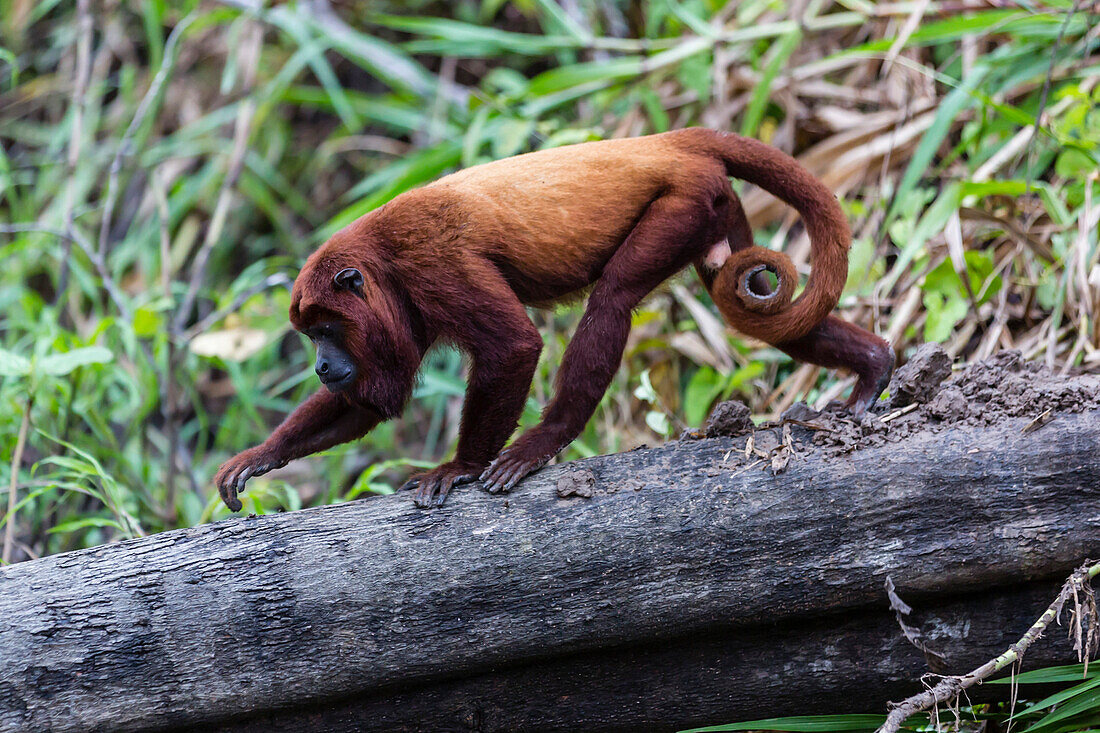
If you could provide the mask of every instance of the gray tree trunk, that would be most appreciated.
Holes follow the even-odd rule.
[[[794,427],[802,447],[778,476],[743,458],[746,437],[683,442],[547,468],[503,498],[460,487],[441,510],[419,511],[402,495],[268,516],[231,520],[14,565],[0,571],[0,729],[65,731],[198,729],[241,730],[661,730],[759,717],[857,710],[871,713],[918,688],[925,659],[900,635],[882,586],[889,575],[914,608],[929,645],[944,653],[949,671],[962,671],[1005,648],[1039,615],[1063,577],[1087,556],[1100,556],[1100,412],[1061,414],[1035,432],[1022,432],[1027,418],[1006,419],[990,427],[926,425],[902,439],[840,455],[809,447],[811,432]],[[1027,665],[1074,661],[1065,640],[1055,634],[1028,653]],[[753,446],[767,445],[769,436],[758,432]]]

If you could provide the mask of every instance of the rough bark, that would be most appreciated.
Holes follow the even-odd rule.
[[[795,452],[778,476],[743,458],[746,436],[682,442],[545,469],[502,498],[465,486],[441,510],[421,511],[402,495],[277,515],[231,520],[20,564],[0,570],[0,729],[69,731],[197,729],[283,730],[458,729],[660,729],[774,715],[846,710],[883,711],[885,702],[918,689],[924,660],[897,631],[882,585],[889,574],[954,672],[963,670],[1015,639],[1046,605],[1059,580],[1085,557],[1100,555],[1100,412],[1063,413],[1031,433],[1025,416],[990,425],[930,425],[903,430],[905,438],[845,453],[811,447],[813,433],[795,426]],[[1065,641],[1052,638],[1028,655],[1029,664],[1072,660]],[[778,430],[754,436],[756,449],[783,439]]]

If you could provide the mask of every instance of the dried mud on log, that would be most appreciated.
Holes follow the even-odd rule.
[[[713,436],[546,468],[504,498],[462,486],[441,510],[419,511],[405,494],[254,518],[239,518],[0,568],[0,731],[199,730],[662,730],[776,715],[884,710],[885,702],[919,691],[925,658],[901,633],[883,586],[888,576],[914,610],[913,623],[952,673],[968,670],[1019,637],[1082,558],[1100,556],[1100,413],[1098,376],[1057,377],[1009,353],[949,375],[933,349],[899,371],[892,401],[863,421],[797,406],[777,425],[751,428],[741,407],[726,404],[703,433]],[[1073,662],[1070,646],[1054,636],[1029,650],[1026,665]]]
[[[1018,351],[1003,351],[985,361],[966,366],[952,376],[949,356],[936,344],[922,345],[915,355],[895,373],[888,390],[890,397],[857,422],[838,410],[815,411],[800,402],[787,410],[779,421],[754,428],[739,417],[749,412],[741,403],[725,403],[716,408],[701,434],[708,437],[754,433],[752,444],[743,452],[742,459],[771,459],[784,450],[796,455],[810,445],[821,449],[826,458],[902,441],[918,432],[940,433],[959,426],[990,426],[1008,419],[1026,417],[1032,420],[1021,429],[1030,433],[1052,421],[1059,414],[1089,413],[1100,409],[1100,374],[1087,374],[1070,377],[1056,375],[1039,362],[1025,362]],[[785,447],[781,430],[786,425],[796,426],[789,446]],[[747,463],[730,455],[723,463],[724,468]]]

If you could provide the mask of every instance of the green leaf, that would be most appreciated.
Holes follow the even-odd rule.
[[[924,251],[924,245],[933,234],[941,231],[953,212],[957,210],[961,202],[960,185],[956,182],[949,183],[920,219],[913,231],[902,240],[901,250],[890,271],[878,286],[883,293],[892,290],[897,281],[908,269],[910,264],[916,256]]]
[[[326,239],[337,231],[361,216],[386,203],[407,190],[436,178],[442,173],[460,162],[462,151],[462,140],[445,142],[409,156],[374,173],[345,195],[346,199],[355,199],[361,196],[367,196],[347,207],[326,223],[316,235],[318,239]]]
[[[1061,200],[1062,192],[1044,181],[1036,181],[1031,184],[1038,194],[1047,212],[1055,223],[1065,227],[1072,224],[1075,220]]]
[[[1095,716],[1096,710],[1100,708],[1100,691],[1091,689],[1060,706],[1054,711],[1050,713],[1020,733],[1031,733],[1037,731],[1053,729],[1054,724],[1081,713],[1091,713]],[[1081,729],[1089,726],[1081,725]]]
[[[849,252],[849,261],[848,274],[844,290],[846,294],[853,291],[875,276],[875,266],[881,264],[876,261],[875,242],[871,237],[856,237],[852,242]],[[881,275],[881,269],[878,274]]]
[[[532,80],[529,87],[529,93],[534,96],[544,95],[592,82],[610,83],[616,81],[630,78],[640,75],[646,69],[642,57],[624,57],[608,61],[585,62],[555,68],[542,73]]]
[[[714,399],[725,387],[726,378],[710,367],[702,366],[691,378],[684,392],[684,408],[685,420],[689,426],[697,426],[702,423]]]
[[[769,50],[770,58],[765,67],[760,79],[755,85],[750,102],[743,116],[741,134],[745,136],[755,136],[758,130],[771,94],[772,85],[779,72],[785,65],[790,56],[800,43],[802,38],[801,28],[796,27],[776,41]]]
[[[376,480],[377,476],[387,470],[403,467],[410,467],[420,469],[430,469],[435,465],[430,462],[417,460],[396,459],[374,463],[362,472],[351,489],[344,495],[343,499],[349,501],[354,499],[363,493],[368,492],[383,495],[394,494],[395,488],[381,481]]]
[[[449,43],[444,48],[454,51],[454,55],[467,56],[494,56],[505,52],[536,56],[580,47],[581,42],[571,37],[512,32],[438,17],[378,15],[371,19],[380,25],[420,35],[444,39]],[[433,44],[432,49],[441,50],[441,46]]]
[[[656,410],[647,412],[645,419],[647,425],[655,432],[663,436],[668,436],[671,430],[671,425],[667,415],[662,412]]]
[[[1084,672],[1083,663],[1070,665],[1056,666],[1026,672],[1016,675],[988,681],[983,684],[1045,684],[1055,682],[1075,682],[1100,677],[1100,665],[1090,664],[1087,676]]]
[[[100,528],[107,527],[123,530],[122,526],[115,520],[108,518],[90,516],[92,517],[84,517],[59,523],[48,530],[49,533],[64,533],[92,527]]]
[[[731,377],[727,386],[726,395],[741,389],[752,380],[763,375],[766,369],[765,363],[761,361],[753,361],[746,365],[735,370]]]
[[[1074,149],[1068,149],[1058,155],[1055,165],[1055,170],[1058,175],[1067,178],[1082,180],[1096,170],[1096,165],[1090,157],[1082,151]]]
[[[669,116],[665,110],[662,102],[660,98],[651,88],[643,87],[637,91],[639,99],[646,111],[654,131],[658,133],[666,132],[670,129],[671,123]]]
[[[501,122],[496,135],[492,139],[492,148],[494,157],[499,158],[508,157],[517,153],[524,147],[534,130],[535,124],[533,120],[509,119]]]
[[[110,362],[113,357],[112,352],[103,346],[91,346],[79,348],[66,352],[51,354],[41,359],[37,367],[42,373],[55,376],[59,376],[67,374],[78,368],[89,364]]]
[[[969,309],[969,304],[965,298],[954,296],[947,296],[937,291],[924,293],[923,301],[927,311],[924,332],[924,338],[926,342],[941,342],[947,339],[956,325],[965,317]]]
[[[31,368],[31,363],[29,359],[20,355],[4,349],[0,349],[0,376],[28,376]]]
[[[887,221],[892,221],[899,212],[900,206],[910,192],[931,166],[937,151],[960,113],[978,102],[978,97],[973,94],[974,90],[990,71],[989,66],[977,65],[941,102],[931,125],[925,133],[912,157],[895,194],[894,201],[887,215]]]
[[[726,731],[788,731],[798,733],[828,733],[832,731],[852,731],[875,730],[885,722],[886,716],[874,714],[848,714],[842,715],[799,716],[766,719],[692,729],[680,733],[706,733]]]
[[[136,335],[141,338],[148,338],[153,336],[159,332],[162,328],[162,319],[159,313],[154,309],[147,306],[143,306],[134,311],[133,322],[133,328]]]
[[[1069,700],[1100,685],[1100,678],[1094,678],[1068,688],[1057,693],[1051,695],[1031,705],[1016,713],[1013,718],[1017,719]]]
[[[993,277],[994,263],[991,255],[985,251],[967,250],[964,254],[967,278],[969,282],[969,291],[975,294],[978,304],[986,302],[1000,289],[1002,282],[999,276]],[[925,292],[938,292],[947,299],[968,297],[968,292],[950,260],[945,260],[925,276],[921,289]]]
[[[981,198],[998,195],[1004,195],[1018,197],[1026,194],[1028,185],[1024,180],[995,180],[982,182],[970,181],[961,181],[961,196],[975,196]]]

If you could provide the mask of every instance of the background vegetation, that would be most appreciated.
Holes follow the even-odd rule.
[[[915,0],[902,2],[746,0],[496,0],[261,3],[257,0],[0,0],[0,435],[0,491],[7,491],[5,562],[224,517],[209,478],[223,459],[258,441],[315,386],[310,345],[287,326],[288,287],[304,257],[333,231],[403,191],[459,167],[548,146],[701,125],[757,136],[797,155],[842,196],[856,235],[844,314],[893,341],[902,357],[921,341],[940,341],[962,361],[1012,346],[1059,369],[1095,369],[1100,361],[1098,30],[1098,6],[1078,1]],[[715,401],[735,395],[766,417],[801,399],[821,403],[840,396],[852,383],[729,333],[694,278],[683,276],[638,310],[624,365],[587,430],[563,455],[572,458],[657,442],[701,422]],[[263,512],[392,491],[415,465],[435,464],[453,448],[463,388],[462,357],[446,349],[432,354],[407,415],[351,445],[250,482],[245,511]],[[785,248],[805,270],[808,246],[797,217],[756,191],[745,194],[760,244]],[[535,422],[579,309],[534,314],[547,344],[523,424]]]

